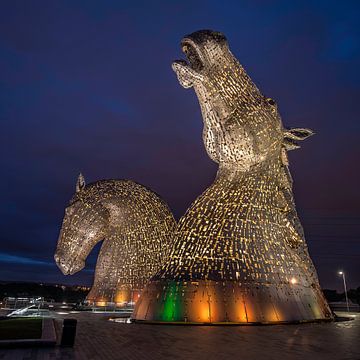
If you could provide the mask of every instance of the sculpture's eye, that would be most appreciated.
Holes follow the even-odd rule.
[[[72,215],[74,211],[74,207],[70,205],[71,206],[68,206],[65,210],[65,214],[69,216],[70,216]]]
[[[266,100],[270,105],[275,106],[276,104],[276,102],[271,98],[266,98]]]

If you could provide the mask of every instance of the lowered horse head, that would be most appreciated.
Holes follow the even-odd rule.
[[[284,130],[282,123],[275,101],[262,95],[238,61],[230,51],[225,36],[221,33],[209,30],[200,30],[184,37],[181,43],[182,49],[189,61],[177,60],[172,65],[181,85],[186,88],[193,87],[197,95],[200,105],[204,122],[203,137],[206,150],[211,159],[218,163],[221,169],[233,171],[245,171],[267,160],[280,157],[283,149],[288,150],[298,146],[293,140],[301,140],[312,134],[311,130],[303,129]]]
[[[86,259],[92,249],[99,241],[104,240],[97,259],[93,286],[87,298],[90,301],[104,302],[124,298],[123,290],[140,291],[148,280],[169,257],[169,252],[173,239],[173,232],[176,226],[176,222],[167,204],[154,192],[138,183],[128,180],[100,180],[85,186],[84,178],[80,175],[77,182],[76,191],[66,210],[55,254],[55,261],[64,274],[73,274],[79,271],[84,267]]]
[[[83,177],[80,173],[76,186],[76,191],[69,205],[66,209],[54,258],[58,266],[65,275],[71,275],[83,269],[85,265],[85,261],[91,250],[99,241],[103,240],[107,233],[109,218],[109,212],[103,205],[101,200],[94,191],[94,184],[86,185]]]

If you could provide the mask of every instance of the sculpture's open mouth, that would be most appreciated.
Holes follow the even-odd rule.
[[[196,45],[190,39],[186,38],[182,40],[181,46],[182,44],[182,50],[186,56],[192,69],[198,72],[201,71],[204,66],[202,58],[202,56],[199,51]]]
[[[178,77],[180,83],[183,87],[188,88],[193,86],[194,80],[202,80],[202,76],[200,73],[204,66],[204,62],[201,54],[197,46],[192,40],[188,38],[184,38],[181,43],[183,51],[187,58],[188,62],[184,60],[177,60],[173,62],[172,67]]]

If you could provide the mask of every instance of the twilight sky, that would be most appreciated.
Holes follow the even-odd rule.
[[[179,84],[170,66],[172,60],[182,57],[179,44],[183,35],[203,28],[223,31],[227,37],[232,50],[263,93],[277,100],[286,127],[311,127],[317,134],[302,143],[302,148],[290,153],[291,169],[295,184],[295,196],[310,251],[323,287],[341,289],[342,283],[336,272],[343,268],[352,287],[360,286],[360,125],[359,112],[360,90],[360,1],[256,1],[108,1],[25,1],[7,0],[0,3],[0,280],[20,280],[75,284],[91,284],[98,246],[89,258],[87,269],[71,277],[64,277],[54,264],[53,257],[64,210],[74,191],[77,174],[82,171],[88,182],[108,178],[127,178],[141,183],[160,193],[179,218],[191,203],[214,179],[217,167],[206,155],[201,138],[202,122],[199,106],[193,90],[185,90]]]

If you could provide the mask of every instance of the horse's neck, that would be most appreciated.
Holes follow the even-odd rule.
[[[218,194],[223,194],[223,200],[232,202],[243,203],[249,203],[256,207],[261,204],[265,207],[266,203],[269,208],[274,206],[283,209],[284,214],[291,213],[291,216],[297,216],[292,192],[292,180],[287,166],[283,164],[280,158],[270,160],[265,163],[253,168],[246,172],[223,168],[220,166],[214,183],[208,190]]]
[[[245,184],[254,185],[254,183],[259,183],[263,182],[277,184],[281,187],[285,185],[284,183],[285,177],[284,166],[281,162],[281,158],[275,158],[277,159],[272,159],[256,166],[254,166],[247,171],[239,170],[235,168],[226,168],[220,165],[217,174],[216,179],[214,183],[221,183],[225,186],[235,187],[238,186],[242,186]]]

